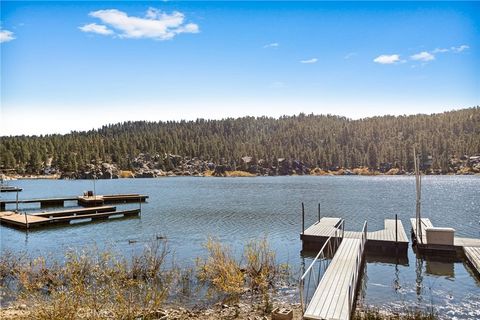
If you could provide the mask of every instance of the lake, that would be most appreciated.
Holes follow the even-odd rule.
[[[299,237],[301,230],[301,203],[305,202],[307,227],[317,219],[317,205],[321,202],[321,216],[346,218],[346,230],[360,230],[364,220],[368,220],[369,231],[383,229],[383,220],[398,215],[409,235],[410,227],[409,217],[415,217],[415,179],[411,176],[376,176],[372,177],[352,176],[296,176],[290,177],[222,178],[177,177],[150,179],[97,180],[95,184],[96,194],[140,193],[149,195],[148,203],[143,203],[141,217],[35,230],[25,232],[1,226],[1,249],[60,258],[68,248],[82,248],[94,246],[111,249],[127,255],[137,252],[158,235],[166,236],[171,250],[177,262],[184,266],[193,266],[195,258],[206,253],[201,245],[212,235],[231,247],[239,256],[245,243],[252,239],[266,237],[277,254],[277,261],[290,263],[296,273],[300,272],[302,262],[308,263],[310,259],[301,257],[301,243]],[[480,318],[480,281],[463,261],[457,259],[434,261],[417,257],[410,247],[407,262],[368,260],[359,302],[364,305],[397,310],[406,308],[434,306],[444,319],[456,318],[465,319]],[[429,218],[435,226],[454,227],[458,236],[480,238],[480,176],[425,176],[422,182],[422,215]],[[93,181],[81,180],[20,180],[9,183],[24,189],[20,194],[21,199],[44,197],[75,196],[93,188]],[[4,194],[1,199],[15,199],[15,194]],[[28,205],[26,210],[40,210],[34,205]],[[138,207],[137,203],[119,207]],[[66,206],[75,206],[74,201]]]

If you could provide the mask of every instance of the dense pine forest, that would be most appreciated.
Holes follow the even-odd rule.
[[[279,162],[298,163],[305,167],[332,170],[340,168],[350,168],[367,167],[373,170],[396,168],[407,171],[412,171],[414,145],[430,168],[444,173],[448,172],[453,159],[480,154],[480,107],[471,108],[431,115],[385,116],[353,120],[341,116],[304,114],[279,118],[259,117],[245,117],[237,119],[153,122],[142,121],[111,124],[96,130],[59,135],[0,137],[1,149],[0,168],[5,169],[14,169],[19,173],[40,174],[47,168],[59,172],[78,172],[93,164],[109,163],[121,170],[134,170],[139,156],[148,155],[154,169],[166,171],[173,170],[180,163],[174,159],[197,159],[213,166],[225,166],[232,170],[250,170],[250,167],[278,168]]]

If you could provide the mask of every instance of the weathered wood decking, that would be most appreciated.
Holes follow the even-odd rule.
[[[356,282],[353,288],[350,288],[352,277],[357,271],[359,261],[357,260],[359,256],[359,252],[362,240],[355,238],[343,239],[323,277],[320,282],[304,314],[304,319],[350,319],[351,312],[354,302],[351,298],[351,290],[356,291]]]
[[[47,207],[58,206],[64,206],[66,201],[77,201],[77,205],[88,207],[95,206],[99,206],[105,204],[121,203],[144,202],[148,199],[148,195],[132,194],[116,194],[114,195],[102,195],[90,196],[68,197],[45,198],[31,199],[22,199],[18,200],[19,204],[34,203],[39,203],[41,208]],[[16,204],[17,200],[0,200],[0,210],[6,210],[6,204]]]
[[[91,221],[103,219],[107,219],[112,216],[128,216],[137,215],[140,213],[140,209],[127,210],[123,211],[115,211],[115,207],[99,207],[101,208],[76,209],[61,211],[36,213],[32,214],[25,214],[7,211],[1,212],[0,215],[0,223],[6,225],[13,227],[24,229],[34,228],[54,224],[66,223],[69,224],[72,220],[86,219],[90,219]]]
[[[367,232],[367,250],[375,251],[376,250],[388,249],[392,247],[396,247],[405,251],[408,249],[409,240],[406,234],[401,220],[389,219],[384,219],[384,229],[382,230]],[[336,227],[342,219],[338,218],[324,217],[304,231],[301,235],[301,239],[303,242],[303,249],[310,250],[319,249],[323,243],[327,240],[330,235],[332,229]],[[343,236],[346,238],[359,239],[362,237],[362,232],[356,231],[345,231]]]
[[[26,199],[19,199],[18,202],[19,204],[34,203],[39,203],[41,207],[55,206],[60,205],[58,206],[63,206],[65,201],[75,201],[79,198],[77,197],[59,197],[55,198],[48,198]],[[7,203],[8,204],[16,204],[18,200],[1,200],[0,203],[0,209],[5,211]]]
[[[478,275],[480,275],[480,247],[476,246],[478,247],[464,247],[464,249],[465,255],[471,264],[475,269]]]

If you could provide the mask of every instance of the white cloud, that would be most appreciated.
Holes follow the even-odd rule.
[[[452,46],[451,49],[452,51],[457,53],[461,52],[470,48],[468,45],[460,45],[462,46],[456,47]]]
[[[435,56],[429,52],[423,51],[422,52],[415,54],[409,57],[413,60],[418,61],[422,61],[426,62],[431,61],[435,59]]]
[[[400,62],[400,57],[398,54],[394,54],[392,55],[381,55],[375,58],[373,61],[380,64],[392,64]]]
[[[105,35],[115,34],[122,38],[148,38],[158,40],[167,40],[172,38],[181,33],[198,33],[199,29],[198,24],[190,23],[185,24],[185,17],[183,13],[175,11],[170,14],[166,13],[154,8],[149,8],[144,17],[139,17],[129,16],[125,12],[115,9],[100,10],[88,13],[90,16],[101,20],[106,25],[90,24],[79,28],[83,31],[87,31],[81,28],[85,28],[90,29],[86,32],[94,32]]]
[[[0,43],[7,42],[15,39],[13,32],[6,30],[0,30]]]
[[[110,35],[114,33],[113,31],[109,29],[104,25],[99,25],[95,23],[90,23],[92,24],[87,24],[81,27],[79,27],[80,30],[84,32],[90,32],[99,34],[104,35]]]
[[[279,47],[279,43],[271,43],[264,45],[263,48],[275,48]]]
[[[300,63],[305,64],[313,64],[317,62],[319,60],[316,58],[312,58],[310,59],[304,60],[300,60]]]

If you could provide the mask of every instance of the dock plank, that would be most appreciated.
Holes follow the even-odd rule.
[[[304,315],[304,319],[348,319],[350,315],[349,312],[351,306],[348,305],[349,301],[348,297],[350,280],[355,271],[357,257],[359,248],[362,240],[358,239],[345,238],[342,242],[318,286]]]
[[[464,251],[467,258],[470,262],[475,268],[478,274],[480,274],[480,247],[464,247]]]

